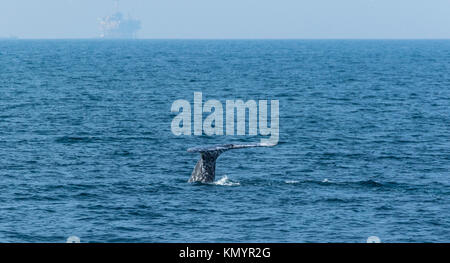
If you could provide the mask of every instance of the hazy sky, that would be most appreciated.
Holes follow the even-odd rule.
[[[142,28],[138,34],[139,38],[450,38],[450,0],[272,0],[121,0],[115,8],[115,0],[0,0],[0,37],[13,35],[23,38],[92,38],[100,35],[98,18],[120,11],[142,21]]]

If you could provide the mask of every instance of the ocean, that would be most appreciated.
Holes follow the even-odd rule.
[[[365,242],[369,236],[378,236],[382,242],[450,242],[450,40],[116,40],[2,40],[0,44],[0,242],[65,242],[69,236],[78,236],[82,242]],[[176,114],[170,111],[172,103],[180,98],[192,102],[194,92],[202,92],[204,100],[279,100],[279,143],[274,147],[235,150],[223,153],[217,162],[216,181],[210,184],[186,183],[200,155],[186,152],[187,148],[225,143],[257,143],[263,136],[175,136],[171,131],[171,123]]]

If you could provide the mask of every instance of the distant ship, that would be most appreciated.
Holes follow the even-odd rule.
[[[100,21],[101,33],[100,38],[109,39],[133,39],[137,38],[137,32],[141,27],[141,23],[139,20],[133,19],[129,17],[124,19],[123,13],[118,12],[112,15],[107,16],[99,20]]]

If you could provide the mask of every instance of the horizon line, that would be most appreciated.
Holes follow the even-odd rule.
[[[82,38],[23,38],[17,37],[13,38],[3,37],[5,38],[0,37],[0,41],[7,40],[13,41],[24,40],[103,40],[107,41],[128,40],[450,40],[450,37],[446,38],[102,38],[98,37]]]

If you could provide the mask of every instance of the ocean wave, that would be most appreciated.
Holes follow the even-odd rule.
[[[295,180],[286,180],[285,183],[288,184],[296,184],[300,182],[301,181]]]
[[[55,142],[60,143],[71,143],[69,144],[76,143],[88,143],[92,142],[96,140],[96,138],[92,137],[87,137],[69,136],[63,136],[56,139],[55,138]]]
[[[330,197],[328,198],[322,198],[318,200],[312,201],[315,203],[322,203],[320,202],[329,203],[349,203],[356,202],[359,200],[355,198],[346,199],[334,197]]]
[[[374,187],[380,187],[385,186],[384,184],[377,182],[373,180],[352,181],[344,182],[346,181],[340,182],[330,181],[330,180],[326,178],[322,180],[305,180],[301,181],[297,180],[288,180],[284,181],[284,183],[289,184],[314,184],[332,186],[355,186]]]

